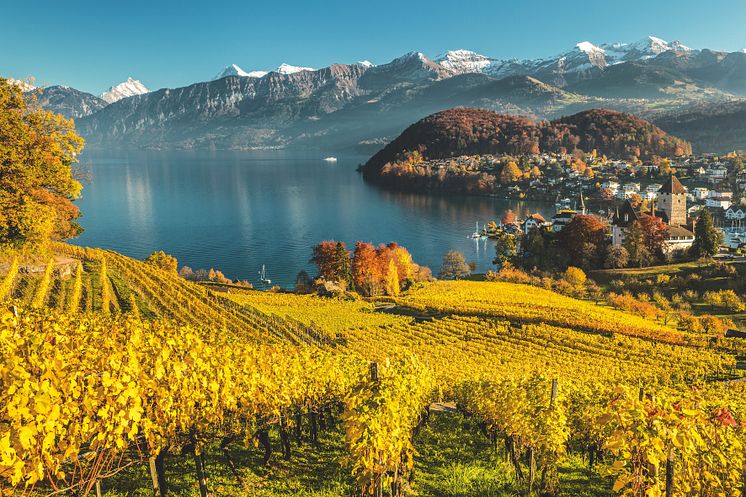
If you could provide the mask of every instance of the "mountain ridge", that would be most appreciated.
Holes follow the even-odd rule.
[[[47,100],[47,107],[79,119],[79,125],[90,146],[123,146],[143,148],[192,148],[209,147],[240,149],[302,147],[348,149],[389,140],[411,123],[434,112],[458,106],[475,107],[547,120],[595,107],[605,107],[656,119],[709,103],[713,105],[746,98],[746,53],[687,48],[684,44],[650,37],[634,43],[595,44],[583,41],[556,56],[530,60],[495,59],[467,50],[453,50],[433,59],[415,50],[378,66],[366,61],[350,64],[333,64],[320,70],[286,65],[269,72],[248,72],[233,63],[214,79],[182,87],[126,96],[113,103],[99,108],[89,97],[76,94],[67,99]]]

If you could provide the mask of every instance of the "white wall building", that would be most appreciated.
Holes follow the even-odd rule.
[[[709,189],[701,187],[697,187],[692,190],[692,194],[695,199],[700,200],[704,200],[709,195],[710,191]]]
[[[708,207],[712,207],[721,208],[725,210],[730,208],[732,204],[732,192],[719,192],[711,191],[707,198],[705,200],[705,205]]]

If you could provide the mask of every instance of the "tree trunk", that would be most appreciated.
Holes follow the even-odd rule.
[[[317,416],[318,418],[319,429],[322,431],[326,431],[327,427],[326,419],[325,417],[323,408],[319,408]]]
[[[670,447],[666,463],[666,480],[665,493],[666,497],[673,497],[674,489],[674,455],[673,448]]]
[[[207,479],[205,474],[203,461],[202,454],[198,455],[194,449],[192,452],[199,485],[200,493],[201,497],[208,497]]]
[[[260,444],[263,448],[264,452],[263,457],[263,465],[267,466],[270,460],[271,456],[271,444],[269,436],[267,429],[262,429],[264,430],[259,431],[257,435]]]
[[[155,464],[157,472],[158,483],[160,490],[160,497],[166,497],[168,488],[166,477],[165,464],[167,454],[167,450],[163,448],[159,453],[155,459]]]
[[[281,415],[280,420],[280,435],[283,457],[286,460],[290,460],[291,456],[291,451],[290,438],[286,428],[286,424],[285,417]]]
[[[528,452],[529,479],[528,486],[528,490],[529,496],[533,490],[533,485],[535,481],[536,473],[536,466],[534,449],[530,448]]]
[[[295,421],[294,431],[295,433],[296,442],[299,446],[302,442],[302,415],[299,410],[296,410],[294,417]]]
[[[515,450],[515,441],[510,437],[505,441],[508,445],[508,452],[510,456],[510,460],[515,470],[517,478],[519,482],[524,482],[524,477],[520,462],[517,454]]]
[[[310,440],[313,445],[318,446],[318,431],[317,416],[314,411],[309,411],[310,431]]]
[[[224,437],[220,444],[220,447],[231,471],[239,484],[242,484],[243,481],[235,463],[228,450],[228,446],[232,441],[232,437]]]
[[[156,497],[165,497],[167,493],[167,484],[165,474],[165,458],[168,450],[164,448],[154,457],[149,457],[149,469],[152,481],[153,495]]]

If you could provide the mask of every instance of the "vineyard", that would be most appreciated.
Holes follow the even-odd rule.
[[[97,494],[128,495],[256,495],[278,475],[260,468],[288,468],[295,460],[300,472],[321,474],[329,467],[341,467],[336,490],[318,495],[442,495],[417,469],[433,455],[429,441],[445,415],[458,419],[463,446],[478,446],[497,457],[488,461],[509,480],[509,489],[489,495],[561,495],[573,484],[566,478],[568,465],[582,464],[584,474],[599,485],[598,495],[736,496],[744,490],[746,391],[733,357],[708,337],[589,302],[524,285],[492,282],[436,282],[422,285],[396,297],[372,300],[236,290],[222,292],[188,281],[155,266],[108,251],[58,244],[43,270],[31,273],[15,258],[0,277],[0,451],[0,491],[5,495]],[[301,490],[288,483],[262,495],[296,494]],[[453,412],[431,420],[430,405]],[[218,471],[229,484],[213,485]],[[194,475],[187,487],[180,483],[184,475]]]

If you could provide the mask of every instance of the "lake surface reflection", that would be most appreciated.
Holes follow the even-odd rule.
[[[395,241],[408,248],[417,262],[429,266],[437,273],[444,253],[450,249],[462,251],[483,272],[492,267],[494,242],[469,240],[477,221],[480,225],[499,218],[508,207],[521,216],[534,211],[550,216],[554,206],[546,203],[512,201],[482,197],[433,196],[383,191],[364,183],[355,169],[366,157],[340,156],[337,163],[324,162],[321,157],[288,152],[133,151],[86,152],[80,162],[92,171],[92,182],[86,185],[78,204],[84,214],[80,221],[86,232],[72,243],[111,249],[141,259],[156,250],[163,250],[177,257],[180,264],[196,268],[218,267],[230,278],[248,279],[256,284],[263,263],[272,281],[288,288],[293,285],[296,273],[304,268],[313,275],[313,268],[308,262],[313,244],[326,239],[344,240],[351,249],[356,240],[384,243]]]

